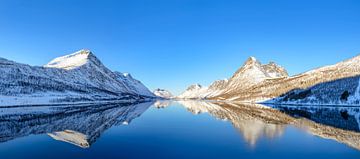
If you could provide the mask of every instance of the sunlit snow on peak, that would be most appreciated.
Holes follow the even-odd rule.
[[[89,56],[92,55],[91,51],[89,50],[83,49],[69,55],[62,56],[54,59],[44,66],[46,67],[57,68],[61,68],[69,70],[72,69],[79,67],[85,64],[89,61]]]

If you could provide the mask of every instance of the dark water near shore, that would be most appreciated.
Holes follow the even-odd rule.
[[[69,159],[74,158],[187,158],[304,158],[350,159],[360,158],[360,108],[355,107],[293,106],[275,106],[210,103],[194,101],[183,101],[179,102],[167,101],[154,102],[135,104],[119,104],[83,105],[68,107],[64,106],[52,107],[0,108],[0,159],[33,158]]]

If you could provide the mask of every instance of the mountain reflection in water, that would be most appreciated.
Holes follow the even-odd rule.
[[[286,127],[290,125],[305,130],[309,133],[324,138],[334,140],[360,150],[360,134],[359,121],[360,115],[359,108],[353,107],[293,106],[268,106],[257,104],[212,103],[200,101],[176,101],[193,114],[208,113],[215,118],[232,123],[233,126],[251,147],[255,147],[259,138],[265,138],[270,139],[280,137],[284,134]],[[167,109],[172,106],[174,101],[158,101],[135,104],[116,104],[116,103],[69,106],[29,107],[0,108],[0,142],[6,142],[21,137],[28,136],[34,134],[46,134],[56,140],[69,143],[84,148],[90,147],[101,135],[106,130],[114,126],[126,125],[146,111],[152,105],[157,108]]]
[[[20,137],[36,134],[41,134],[48,133],[49,136],[56,140],[67,142],[83,148],[87,148],[106,130],[112,126],[115,125],[129,124],[133,119],[138,117],[150,107],[154,103],[150,102],[145,103],[135,104],[117,104],[85,105],[66,107],[34,107],[24,108],[20,111],[16,110],[20,108],[12,108],[2,109],[0,113],[0,142],[5,142]]]
[[[343,143],[356,149],[360,150],[360,132],[359,127],[360,115],[359,108],[355,107],[342,107],[306,106],[267,106],[259,104],[252,104],[216,103],[197,101],[178,101],[189,111],[195,114],[204,113],[208,113],[218,119],[227,120],[238,130],[243,137],[251,146],[255,146],[258,139],[263,136],[270,139],[282,135],[286,126],[291,125],[305,130],[309,133],[323,138],[330,139]]]

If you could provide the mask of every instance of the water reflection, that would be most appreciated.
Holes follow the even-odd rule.
[[[324,138],[334,140],[360,150],[360,108],[352,107],[286,106],[267,106],[256,104],[213,103],[200,101],[177,101],[184,107],[193,114],[208,113],[215,118],[221,120],[232,123],[233,126],[250,146],[255,147],[260,138],[271,139],[281,137],[284,133],[287,126],[291,125],[306,131],[311,134]],[[90,147],[100,136],[104,131],[115,125],[126,125],[146,111],[152,105],[157,108],[166,109],[171,105],[173,105],[173,101],[157,101],[153,102],[134,104],[122,104],[110,103],[98,105],[88,104],[68,106],[36,107],[26,107],[4,108],[0,108],[0,142],[6,142],[17,138],[35,134],[46,134],[55,140],[72,144],[84,148]]]
[[[154,104],[155,107],[159,109],[168,107],[169,106],[173,103],[172,102],[171,100],[157,100]]]
[[[279,110],[296,118],[302,117],[316,122],[335,127],[347,130],[350,130],[359,132],[360,130],[360,108],[358,107],[345,107],[317,106],[300,106],[302,105],[295,106],[273,105],[269,105],[269,106]]]
[[[271,106],[271,107],[258,104],[244,104],[222,103],[214,103],[195,101],[179,101],[186,109],[194,114],[207,113],[218,119],[230,121],[234,127],[238,130],[243,137],[251,146],[255,146],[259,138],[264,137],[269,139],[281,136],[283,133],[286,126],[291,125],[305,130],[309,133],[323,138],[330,139],[343,143],[360,150],[360,143],[359,120],[360,115],[359,108],[349,107],[324,107],[316,106],[312,107],[296,106]]]
[[[115,125],[129,124],[133,119],[138,117],[150,107],[154,103],[150,102],[145,103],[135,104],[115,104],[113,103],[97,105],[85,105],[69,106],[47,107],[43,107],[11,108],[1,109],[0,116],[0,142],[5,142],[17,138],[34,134],[42,134],[46,133],[51,137],[56,140],[70,143],[83,148],[87,148],[106,130],[112,126]]]

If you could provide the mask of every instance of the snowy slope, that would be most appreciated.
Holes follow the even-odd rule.
[[[134,93],[136,94],[152,97],[156,96],[147,88],[147,87],[138,80],[137,80],[130,75],[132,74],[126,73],[122,73],[115,71],[114,73],[116,74],[116,78],[121,81],[124,81],[125,85],[128,89],[129,90]]]
[[[69,70],[77,68],[82,66],[86,64],[91,62],[100,63],[92,53],[88,50],[80,50],[76,52],[69,55],[67,55],[60,57],[54,59],[44,66],[44,67],[61,68]]]
[[[51,102],[70,102],[96,100],[135,100],[142,99],[148,96],[153,96],[149,90],[148,92],[136,82],[132,79],[120,79],[118,73],[113,72],[104,66],[96,56],[88,50],[81,50],[75,53],[54,59],[49,63],[43,67],[26,65],[0,58],[0,74],[2,75],[0,78],[0,105],[34,104],[45,104]]]

